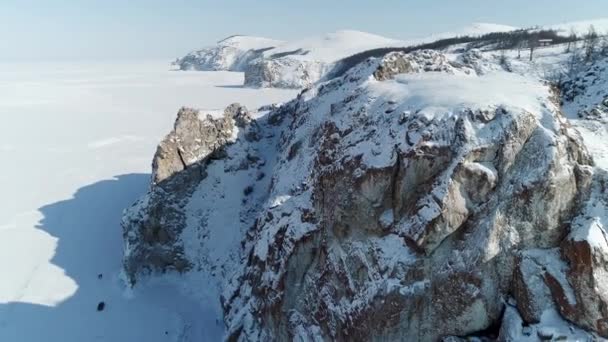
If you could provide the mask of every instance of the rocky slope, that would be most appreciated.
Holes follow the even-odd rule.
[[[224,290],[221,298],[229,340],[458,340],[461,335],[493,336],[503,340],[582,339],[608,335],[607,319],[608,249],[605,229],[605,172],[595,168],[579,134],[562,114],[558,92],[539,80],[514,74],[479,53],[449,57],[433,51],[421,51],[410,54],[394,53],[358,65],[339,78],[306,90],[291,102],[255,114],[238,105],[230,105],[221,117],[210,117],[191,109],[181,109],[174,129],[160,145],[153,161],[153,180],[150,192],[125,213],[125,270],[132,282],[150,269],[202,272],[211,285]]]

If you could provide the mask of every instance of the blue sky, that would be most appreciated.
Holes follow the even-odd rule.
[[[420,0],[416,1],[378,0],[311,0],[299,1],[277,0],[76,0],[0,0],[0,60],[102,59],[169,58],[179,56],[194,48],[209,44],[231,34],[248,34],[284,39],[290,39],[342,29],[356,29],[396,38],[409,38],[458,28],[473,22],[488,22],[525,27],[538,24],[550,24],[608,16],[608,1],[604,0],[459,0]]]

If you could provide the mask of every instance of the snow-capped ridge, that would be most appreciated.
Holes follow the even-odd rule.
[[[282,54],[292,51],[302,50],[308,52],[304,54],[294,54],[294,58],[321,62],[330,63],[354,53],[367,49],[388,46],[403,46],[405,42],[370,33],[353,30],[339,30],[334,32],[321,35],[308,37],[288,42],[270,50],[264,52],[264,56],[268,57],[273,55]]]
[[[505,32],[514,31],[518,29],[517,27],[506,25],[490,23],[472,23],[472,24],[462,27],[457,28],[453,30],[440,33],[437,33],[415,40],[419,43],[426,43],[430,42],[434,40],[450,38],[456,37],[469,36],[474,37],[481,36],[485,34],[499,32]]]
[[[508,25],[492,23],[485,23],[480,22],[476,23],[473,23],[453,32],[457,35],[465,36],[464,35],[476,36],[490,33],[501,32],[505,32],[514,31],[520,28]]]
[[[284,41],[263,37],[244,35],[236,34],[225,38],[217,42],[218,45],[227,45],[236,47],[243,51],[250,50],[262,49],[277,46],[284,44]]]
[[[561,34],[565,35],[569,35],[573,30],[576,35],[583,35],[587,33],[590,27],[590,26],[594,26],[597,33],[601,35],[608,34],[608,18],[600,18],[596,19],[568,22],[558,24],[548,25],[544,25],[540,28],[544,28],[556,30]]]

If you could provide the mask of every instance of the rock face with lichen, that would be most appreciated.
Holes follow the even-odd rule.
[[[551,309],[578,326],[607,337],[605,280],[608,244],[589,241],[588,236],[605,236],[604,228],[585,221],[590,189],[599,187],[590,158],[578,134],[563,117],[555,93],[545,85],[502,71],[480,75],[465,63],[455,63],[436,51],[419,51],[411,54],[395,53],[360,64],[341,77],[303,91],[297,98],[254,121],[243,108],[231,105],[222,119],[201,118],[199,113],[182,108],[174,129],[160,145],[154,160],[153,184],[149,194],[128,211],[124,220],[126,247],[125,268],[133,280],[144,269],[207,270],[223,294],[221,298],[229,340],[359,340],[363,341],[404,340],[433,341],[449,336],[466,336],[503,324],[502,336],[515,336],[522,323],[534,324],[543,321],[543,315]]]

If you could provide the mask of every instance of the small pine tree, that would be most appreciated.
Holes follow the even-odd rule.
[[[538,36],[536,35],[531,35],[528,44],[530,49],[530,53],[529,60],[532,61],[533,61],[534,51],[538,44]]]

